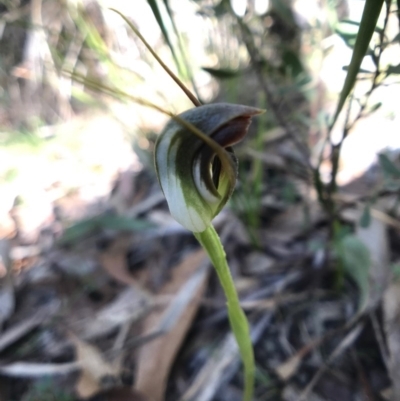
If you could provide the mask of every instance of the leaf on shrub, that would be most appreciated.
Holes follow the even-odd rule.
[[[400,74],[400,64],[399,64],[395,66],[393,65],[389,65],[386,71],[387,76],[388,75],[393,74]]]
[[[336,28],[336,32],[341,38],[345,43],[346,45],[352,49],[353,49],[356,41],[357,33],[350,33],[344,32],[338,28],[337,30]]]
[[[229,13],[230,11],[230,4],[229,0],[223,0],[219,2],[214,6],[212,6],[213,11],[216,18],[220,18]]]
[[[296,26],[296,22],[291,8],[286,3],[286,2],[279,0],[272,0],[272,7],[271,7],[284,22],[289,26],[295,27]]]
[[[391,43],[400,42],[400,33],[398,33],[393,39]]]
[[[337,119],[344,105],[346,100],[353,88],[363,59],[369,48],[369,44],[376,28],[377,23],[384,1],[382,0],[366,0],[353,52],[347,75],[342,89],[340,95],[338,105],[332,120],[331,126],[333,126]]]
[[[227,79],[236,77],[242,74],[242,71],[240,70],[231,69],[227,68],[219,68],[201,67],[202,70],[207,72],[215,78],[220,79]]]
[[[379,102],[375,104],[370,107],[369,112],[369,113],[373,113],[374,112],[382,107],[382,102]]]
[[[180,64],[176,54],[175,49],[170,38],[166,25],[156,0],[147,0],[147,1],[159,26],[165,41],[168,46],[170,50],[176,65],[179,70]]]
[[[355,282],[359,288],[360,294],[358,309],[359,313],[363,311],[367,305],[370,288],[369,281],[369,272],[371,264],[370,254],[368,249],[364,243],[354,235],[349,235],[342,239],[340,246],[340,256],[342,260],[345,271]]]
[[[362,215],[360,219],[359,224],[361,227],[365,228],[369,226],[371,222],[371,216],[370,205],[367,204],[364,209]]]
[[[380,154],[379,155],[379,163],[385,175],[386,175],[391,178],[400,178],[400,170],[390,159],[386,154],[382,153]]]
[[[361,68],[359,69],[359,73],[371,74],[375,74],[373,73],[375,72]],[[347,71],[349,70],[349,66],[347,65],[348,66],[343,66],[342,69],[343,71]]]
[[[289,71],[293,77],[296,77],[305,72],[304,67],[298,55],[293,51],[289,49],[285,49],[285,50],[282,55],[282,60],[284,64],[285,69]]]
[[[342,24],[346,24],[355,26],[359,27],[360,26],[360,22],[358,21],[348,19],[344,19],[339,22]],[[380,28],[377,26],[375,26],[374,31],[379,34],[383,33],[382,32],[382,28]]]
[[[400,278],[400,263],[395,263],[390,266],[391,271],[392,269],[394,279],[397,280],[399,280]]]

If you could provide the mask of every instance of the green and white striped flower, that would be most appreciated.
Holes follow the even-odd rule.
[[[230,147],[240,141],[246,134],[252,117],[263,112],[258,109],[246,106],[222,103],[217,103],[198,107],[187,111],[170,120],[157,140],[155,151],[155,163],[159,181],[167,201],[172,216],[187,229],[193,232],[203,232],[210,225],[212,220],[220,211],[226,203],[234,190],[237,174],[237,161]]]

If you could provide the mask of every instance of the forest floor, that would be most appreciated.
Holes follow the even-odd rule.
[[[0,339],[0,400],[142,400],[240,400],[242,384],[241,369],[237,350],[228,326],[223,294],[206,257],[190,232],[183,229],[171,218],[151,165],[151,144],[143,139],[140,157],[116,122],[105,113],[54,127],[51,135],[31,143],[8,144],[5,152],[9,157],[8,174],[17,176],[1,184],[3,209],[14,191],[24,188],[10,212],[2,214],[0,250],[1,260],[0,316],[2,324]],[[398,374],[398,326],[400,287],[395,262],[399,260],[399,222],[385,212],[397,202],[397,194],[383,191],[371,209],[369,227],[355,229],[364,210],[365,196],[384,179],[377,165],[338,193],[342,235],[351,240],[340,243],[353,265],[353,274],[342,266],[329,234],[329,220],[316,200],[312,188],[294,176],[285,159],[290,148],[288,141],[279,131],[269,137],[268,150],[262,157],[266,190],[257,204],[247,208],[243,200],[252,193],[239,178],[238,196],[214,221],[224,243],[232,273],[251,326],[257,364],[256,400],[320,400],[389,399],[396,389],[389,376]],[[244,164],[254,154],[244,145],[238,153]],[[366,260],[358,239],[370,250],[371,264]],[[248,224],[256,212],[257,225]]]

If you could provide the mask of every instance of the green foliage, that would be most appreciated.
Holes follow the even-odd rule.
[[[391,271],[392,269],[393,275],[395,280],[399,280],[400,278],[400,263],[396,263],[391,266]]]
[[[147,0],[148,3],[158,24],[163,35],[165,41],[169,48],[171,52],[175,62],[178,69],[180,68],[180,65],[173,45],[165,23],[160,10],[157,0]],[[164,3],[168,3],[165,0]]]
[[[398,65],[389,65],[386,71],[386,74],[389,75],[391,74],[398,75],[400,74],[400,64],[396,64]]]
[[[350,24],[350,25],[344,22],[341,22],[336,28],[336,33],[342,38],[346,45],[352,49],[354,49],[355,44],[356,42],[357,34],[357,30],[354,29],[354,25]]]
[[[394,163],[389,155],[390,154],[382,153],[379,156],[379,164],[382,171],[384,179],[380,186],[381,189],[392,191],[397,193],[397,199],[392,208],[391,209],[390,213],[396,216],[397,214],[396,210],[398,209],[400,202],[400,168]]]
[[[18,149],[22,152],[33,152],[41,149],[41,147],[45,144],[45,140],[39,137],[35,131],[29,131],[22,129],[18,131],[6,132],[0,132],[0,146],[3,147]]]
[[[174,17],[168,0],[163,0],[163,5],[169,18],[165,18],[162,13],[157,0],[147,0],[150,7],[163,35],[164,39],[170,50],[181,79],[187,79],[191,82],[193,89],[199,99],[196,86],[194,82],[192,71],[189,60],[187,56],[187,50],[178,28],[176,25]],[[168,30],[167,25],[171,25],[174,33],[177,44],[177,48],[174,44]]]
[[[369,226],[371,222],[371,213],[370,206],[371,205],[367,204],[364,209],[361,217],[359,223],[360,227],[365,228],[369,227]]]
[[[305,70],[302,62],[299,57],[297,53],[289,49],[285,49],[283,52],[282,56],[282,60],[285,72],[290,76],[295,77],[293,78],[299,77],[305,74]]]
[[[379,155],[379,163],[386,177],[396,179],[400,178],[400,170],[391,160],[386,153],[382,153],[380,154]]]
[[[365,6],[357,35],[351,60],[345,82],[341,91],[338,103],[331,125],[332,127],[337,119],[344,105],[347,98],[350,94],[354,86],[363,59],[367,52],[372,36],[375,32],[377,23],[384,1],[385,0],[366,0]]]
[[[13,181],[17,178],[19,174],[19,170],[16,168],[11,167],[11,168],[6,169],[2,175],[0,172],[0,183],[5,182],[5,183],[9,183]]]
[[[220,79],[228,79],[236,77],[242,74],[243,72],[244,71],[225,68],[220,68],[202,67],[202,71],[203,70],[207,72],[215,78]]]
[[[272,0],[272,4],[274,11],[278,14],[281,19],[285,21],[286,24],[293,27],[297,26],[293,13],[291,9],[288,5],[287,2],[280,0]]]
[[[72,245],[105,229],[120,231],[131,231],[136,232],[145,230],[154,227],[152,224],[147,221],[139,219],[130,219],[124,216],[108,215],[102,215],[80,221],[65,230],[62,236],[58,241],[60,245]]]
[[[336,240],[335,247],[338,259],[345,273],[351,277],[357,285],[360,292],[358,310],[360,314],[365,308],[367,304],[370,289],[369,280],[369,271],[371,266],[371,262],[369,250],[361,240],[354,235],[344,235]]]
[[[340,21],[335,30],[338,35],[343,39],[347,46],[354,50],[356,42],[358,32],[360,28],[360,23],[356,21],[350,20],[344,20]],[[382,33],[382,29],[376,26],[374,28],[374,32],[380,34]]]

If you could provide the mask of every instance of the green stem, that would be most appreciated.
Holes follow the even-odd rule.
[[[255,367],[254,354],[250,334],[249,325],[246,317],[241,307],[236,289],[226,259],[226,255],[218,235],[213,226],[211,224],[206,230],[200,233],[194,233],[196,238],[207,252],[215,268],[227,300],[227,307],[230,324],[237,343],[244,367],[244,381],[245,387],[243,401],[251,401],[253,394],[254,387]]]

